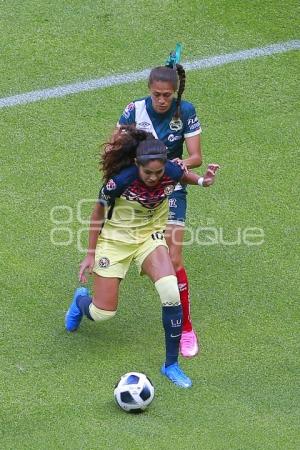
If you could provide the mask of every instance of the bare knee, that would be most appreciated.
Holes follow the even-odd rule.
[[[170,257],[173,267],[176,273],[182,266],[183,268],[183,259],[181,251],[179,253],[178,249],[175,249],[175,251],[172,251],[171,247],[170,250]]]
[[[180,227],[173,225],[168,225],[166,232],[166,238],[169,249],[169,254],[174,270],[177,271],[183,266],[183,258],[182,254],[184,234],[184,227]]]

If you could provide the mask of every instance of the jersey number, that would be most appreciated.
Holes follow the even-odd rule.
[[[151,235],[153,240],[163,240],[164,238],[164,231],[162,232],[156,232]]]

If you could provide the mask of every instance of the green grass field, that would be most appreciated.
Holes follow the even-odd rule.
[[[77,218],[79,200],[96,198],[100,183],[97,165],[100,143],[105,141],[125,105],[131,100],[147,94],[145,81],[24,105],[0,109],[1,137],[0,199],[1,301],[0,348],[0,448],[5,450],[66,449],[111,449],[292,450],[299,449],[299,283],[299,199],[296,174],[299,163],[299,51],[290,52],[188,73],[185,98],[195,103],[203,128],[204,165],[216,161],[222,166],[216,185],[210,190],[189,189],[188,239],[202,227],[197,243],[185,247],[186,266],[190,277],[194,326],[199,332],[203,349],[200,356],[181,364],[194,383],[192,390],[179,390],[158,373],[164,357],[163,334],[160,318],[160,303],[150,281],[139,276],[133,266],[121,288],[119,313],[114,320],[97,326],[85,320],[79,332],[69,335],[64,331],[64,315],[77,284],[78,265],[84,254],[78,251],[77,236],[83,226]],[[0,97],[147,68],[163,63],[177,41],[184,43],[183,61],[201,58],[296,39],[299,35],[299,6],[297,1],[211,1],[78,1],[12,1],[0,3],[0,34],[1,42]],[[156,398],[150,408],[142,415],[128,415],[117,408],[113,400],[113,385],[120,375],[131,370],[142,371],[149,375],[156,387]],[[251,228],[262,229],[264,240],[261,245],[246,245],[245,232]],[[59,227],[56,237],[65,240],[73,238],[69,245],[55,246],[51,241],[51,229]],[[54,225],[50,212],[57,206],[66,206],[54,216],[61,221],[71,219],[71,223]],[[84,216],[88,216],[90,205],[84,205]],[[82,233],[82,244],[86,244],[86,232]]]

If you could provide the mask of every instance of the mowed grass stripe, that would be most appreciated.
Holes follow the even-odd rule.
[[[146,69],[141,71],[137,72],[114,75],[97,79],[40,90],[25,93],[0,99],[0,108],[9,107],[36,102],[42,100],[53,98],[63,97],[67,95],[76,94],[84,91],[88,91],[110,87],[114,85],[119,85],[146,79],[149,75],[151,69]],[[258,48],[254,48],[233,53],[224,54],[210,57],[198,60],[190,61],[184,63],[186,70],[197,70],[214,67],[240,61],[286,52],[292,50],[298,50],[300,47],[300,40],[293,40],[282,43],[272,44],[268,46]]]

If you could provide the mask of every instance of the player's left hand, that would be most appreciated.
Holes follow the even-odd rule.
[[[203,186],[206,187],[210,186],[214,183],[217,170],[221,167],[217,164],[209,164],[207,170],[204,175],[203,178],[204,178],[203,182]]]
[[[184,161],[179,158],[176,158],[172,160],[171,161],[179,165],[184,172],[184,174],[187,174],[188,173],[188,169],[184,162]]]

